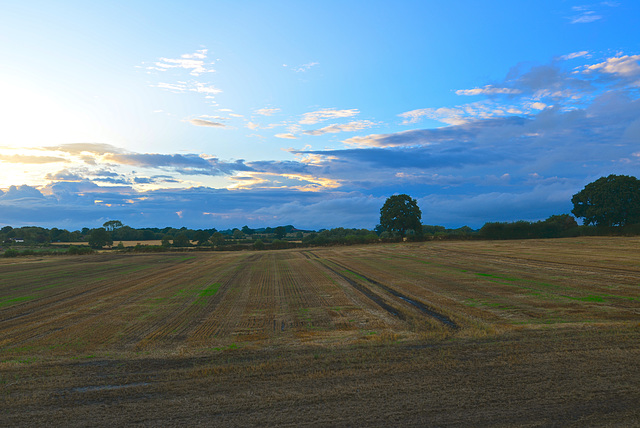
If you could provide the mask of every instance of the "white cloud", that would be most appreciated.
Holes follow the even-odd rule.
[[[275,137],[285,139],[296,139],[298,138],[294,135],[290,133],[283,133],[279,134],[276,134]]]
[[[309,62],[311,63],[304,64],[298,67],[295,67],[293,70],[296,72],[305,72],[314,67],[320,64],[317,62]]]
[[[352,117],[360,113],[358,109],[347,109],[343,110],[331,109],[322,109],[317,111],[305,113],[302,118],[299,122],[301,124],[315,124],[330,119]]]
[[[208,50],[206,49],[201,49],[203,50],[199,50],[192,54],[184,54],[180,57],[189,59],[192,58],[205,59]]]
[[[211,95],[220,93],[223,91],[218,88],[199,82],[195,82],[191,88],[189,88],[190,91],[199,93],[203,93],[207,95]]]
[[[624,56],[610,58],[603,62],[587,66],[585,72],[589,73],[590,72],[598,71],[609,74],[613,74],[625,77],[640,77],[640,55],[636,55],[630,56],[626,55]]]
[[[253,130],[258,129],[272,129],[278,127],[285,126],[285,124],[283,123],[276,123],[264,125],[263,124],[254,122],[248,121],[245,126],[248,128]]]
[[[413,110],[399,114],[399,116],[405,119],[402,123],[404,125],[417,123],[424,118],[436,120],[453,125],[459,125],[468,122],[469,119],[464,117],[466,112],[462,108],[456,107],[453,108],[445,107],[439,108],[426,108]]]
[[[263,108],[261,109],[255,110],[255,113],[261,115],[266,116],[270,116],[281,111],[281,109],[277,108]]]
[[[204,73],[216,72],[215,70],[207,67],[211,64],[205,64],[205,60],[207,56],[207,49],[201,49],[192,54],[185,54],[180,56],[182,57],[175,59],[162,57],[151,67],[146,68],[158,71],[166,71],[170,69],[182,69],[189,70],[189,73],[194,76],[198,76]]]
[[[602,16],[598,15],[596,15],[594,11],[583,11],[581,14],[571,17],[571,24],[585,23],[589,23],[602,19]]]
[[[191,81],[193,82],[183,82],[171,83],[161,82],[154,86],[162,89],[177,93],[192,92],[203,94],[208,98],[213,98],[213,95],[218,94],[222,92],[222,90],[211,85],[206,84],[201,82]]]
[[[563,60],[568,60],[577,58],[582,57],[589,57],[589,51],[579,51],[581,52],[576,52],[561,56],[560,59]]]
[[[187,86],[185,84],[179,83],[169,83],[161,82],[156,85],[156,87],[174,92],[184,92],[187,90]]]
[[[228,127],[224,124],[219,122],[215,122],[203,119],[196,118],[194,119],[190,119],[189,121],[192,125],[206,127],[216,127],[223,128]]]
[[[376,125],[376,123],[371,121],[365,120],[359,121],[353,121],[346,124],[333,124],[316,130],[312,130],[304,131],[304,134],[317,136],[329,133],[352,132],[364,129],[369,128]]]
[[[531,106],[532,108],[538,110],[542,110],[548,106],[544,103],[540,102],[535,102],[531,104]]]
[[[523,92],[519,89],[511,88],[503,88],[495,87],[491,85],[487,85],[482,88],[478,88],[462,90],[457,90],[456,93],[458,95],[464,95],[468,96],[481,95],[508,94],[519,94]]]

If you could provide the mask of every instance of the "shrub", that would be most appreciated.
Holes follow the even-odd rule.
[[[78,246],[70,245],[67,251],[68,256],[69,255],[80,255],[91,254],[95,252],[90,248],[85,246]]]
[[[20,254],[19,253],[17,250],[9,248],[10,249],[5,250],[4,254],[3,252],[3,257],[7,258],[12,257],[16,257]]]

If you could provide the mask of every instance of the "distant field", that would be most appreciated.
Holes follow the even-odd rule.
[[[161,245],[163,241],[159,240],[139,240],[137,241],[114,241],[112,246],[117,246],[121,242],[123,242],[124,247],[134,247],[139,244],[142,245]],[[88,242],[53,242],[52,245],[66,246],[71,245],[75,245],[88,246]]]
[[[369,425],[408,424],[524,424],[532,420],[538,424],[603,422],[624,424],[638,419],[640,336],[640,238],[578,238],[557,240],[436,242],[255,252],[108,254],[59,258],[0,259],[0,381],[6,406],[0,405],[0,421],[12,425],[46,420],[54,415],[80,425],[86,414],[105,424],[109,417],[100,404],[117,405],[121,423],[160,421],[171,414],[183,422],[239,424],[261,421],[263,425],[292,424],[351,424],[367,420]],[[426,404],[436,399],[455,407]],[[282,402],[300,412],[288,415]],[[534,382],[532,391],[522,387],[522,382]],[[145,406],[156,409],[151,415],[141,411]],[[177,405],[183,398],[191,402],[183,408]],[[60,406],[68,408],[62,414],[53,411]],[[482,401],[491,393],[495,401]]]

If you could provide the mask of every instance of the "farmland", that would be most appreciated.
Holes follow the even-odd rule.
[[[432,242],[254,252],[127,254],[106,253],[71,257],[34,257],[0,262],[0,425],[63,424],[152,423],[247,425],[351,425],[361,422],[371,425],[470,425],[637,424],[640,393],[640,239],[620,237],[517,241]]]

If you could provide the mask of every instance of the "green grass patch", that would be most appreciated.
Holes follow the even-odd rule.
[[[220,283],[214,283],[210,285],[205,289],[199,292],[199,297],[210,297],[215,295],[219,289],[221,285]]]
[[[212,348],[213,350],[218,351],[222,351],[233,350],[238,349],[238,345],[235,343],[231,343],[230,345],[226,346]]]
[[[208,303],[208,298],[215,296],[221,286],[221,283],[213,283],[208,286],[204,289],[200,290],[186,289],[182,289],[177,292],[174,297],[177,296],[190,297],[195,296],[197,298],[194,304],[205,305]]]
[[[10,306],[17,303],[34,299],[38,296],[20,296],[22,297],[18,297],[7,299],[0,301],[0,307]]]
[[[589,295],[589,296],[578,298],[577,300],[588,302],[604,302],[605,300],[602,296],[594,295]]]
[[[477,276],[487,277],[497,279],[509,281],[514,282],[520,280],[517,278],[512,278],[500,276],[492,274],[482,273],[476,273]]]

